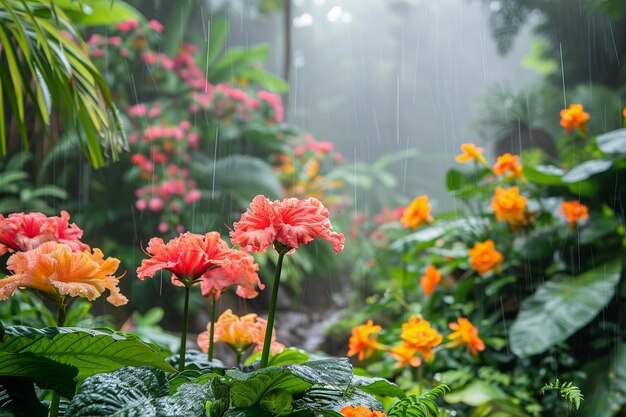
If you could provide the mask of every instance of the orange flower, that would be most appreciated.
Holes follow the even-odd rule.
[[[311,197],[306,199],[288,198],[273,202],[261,195],[257,195],[253,200],[249,208],[234,225],[234,229],[230,234],[232,243],[248,251],[257,252],[265,252],[270,245],[277,242],[293,249],[288,253],[292,253],[295,249],[314,240],[319,237],[330,242],[336,253],[342,252],[345,238],[342,234],[331,231],[332,227],[329,217],[329,211],[318,199]]]
[[[528,199],[520,195],[518,186],[506,189],[497,186],[491,205],[492,210],[495,212],[497,220],[501,221],[505,220],[511,225],[516,225],[525,221],[525,207]]]
[[[439,283],[441,279],[441,272],[433,265],[429,265],[426,269],[425,273],[420,279],[420,283],[424,293],[428,296],[432,295],[434,291]]]
[[[484,275],[491,271],[498,271],[501,263],[504,259],[501,253],[496,250],[494,242],[491,240],[486,240],[488,241],[476,243],[474,247],[469,250],[470,262],[470,266],[478,272],[479,274]]]
[[[482,154],[484,153],[484,148],[478,147],[474,144],[470,143],[466,143],[461,145],[461,149],[463,153],[455,157],[456,162],[461,163],[466,163],[473,160],[476,160],[487,167],[489,166],[486,160]]]
[[[584,220],[588,219],[588,209],[586,205],[580,203],[579,201],[573,200],[574,201],[561,202],[561,210],[559,214],[566,219],[568,223],[568,227],[570,230],[574,229],[578,222]]]
[[[366,324],[354,327],[352,330],[352,334],[349,340],[349,352],[346,354],[350,357],[358,354],[358,359],[361,361],[370,357],[378,350],[382,350],[383,348],[378,342],[378,338],[377,334],[382,330],[382,327],[378,325],[374,325],[372,320],[368,320]]]
[[[396,365],[396,368],[400,368],[405,366],[418,367],[423,363],[420,357],[414,355],[417,353],[417,349],[412,348],[404,342],[403,344],[395,347],[390,350],[391,355],[399,361]]]
[[[364,406],[360,406],[354,407],[352,406],[348,406],[341,409],[340,413],[345,417],[387,417],[387,414],[381,411],[373,411],[368,408]]]
[[[476,356],[478,351],[485,351],[485,346],[483,342],[479,337],[477,328],[473,326],[471,322],[468,319],[459,317],[457,319],[457,323],[450,323],[449,328],[454,331],[447,338],[453,342],[448,344],[448,347],[457,347],[466,344],[473,356]]]
[[[498,175],[502,175],[508,172],[510,177],[517,178],[522,178],[522,166],[517,155],[513,155],[509,153],[505,153],[497,158],[497,160],[493,167],[494,174]]]
[[[431,207],[427,196],[423,195],[415,198],[404,210],[401,219],[401,224],[405,227],[417,228],[422,222],[431,222],[432,218],[430,215]]]
[[[413,316],[405,323],[402,326],[401,338],[404,342],[406,349],[413,349],[423,355],[426,360],[430,360],[432,356],[432,349],[436,346],[440,344],[443,339],[441,335],[432,327],[428,321]]]
[[[623,118],[626,119],[626,107],[624,107],[623,112]]]
[[[255,314],[248,314],[240,317],[232,313],[230,308],[220,315],[215,323],[214,334],[214,342],[222,342],[227,344],[234,350],[238,352],[242,352],[252,345],[257,345],[257,349],[262,347],[267,324],[266,320],[260,318]],[[197,341],[199,346],[202,351],[207,352],[210,338],[210,322],[207,326],[207,330],[199,334]],[[284,349],[285,346],[275,341],[276,335],[273,331],[272,340],[272,353],[276,354]]]
[[[110,293],[107,301],[116,306],[127,304],[127,298],[121,294],[117,286],[120,278],[114,275],[118,268],[120,263],[118,259],[110,257],[106,259],[100,249],[94,248],[93,253],[89,250],[81,251],[74,251],[69,245],[52,242],[47,242],[34,249],[24,252],[18,252],[11,256],[7,262],[7,268],[15,274],[0,280],[0,300],[5,300],[14,293],[17,288],[26,287],[47,293],[58,299],[65,296],[76,297],[84,297],[91,301],[101,296],[104,291],[108,289]]]
[[[586,124],[590,117],[588,113],[584,112],[583,106],[580,104],[571,104],[568,109],[565,109],[560,112],[560,118],[561,116],[560,124],[565,130],[566,134],[570,134],[573,128],[577,128],[585,133],[586,129]]]

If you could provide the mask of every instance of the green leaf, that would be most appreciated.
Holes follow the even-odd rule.
[[[621,263],[617,261],[612,263],[600,266],[575,277],[563,276],[558,276],[540,286],[533,295],[525,299],[522,303],[521,309],[510,330],[509,340],[512,352],[520,358],[545,352],[552,346],[565,340],[590,322],[609,303],[615,292],[615,288],[620,279]]]
[[[256,68],[250,68],[241,70],[240,76],[250,82],[270,91],[282,93],[286,93],[288,91],[289,87],[288,83],[276,75],[264,70]]]
[[[293,402],[294,409],[301,410],[309,410],[318,412],[329,411],[339,412],[343,408],[349,405],[362,405],[373,410],[382,410],[382,405],[371,395],[357,389],[343,390],[327,383],[326,385],[315,386],[309,390],[302,396]]]
[[[412,395],[398,401],[392,406],[387,414],[390,417],[436,417],[439,411],[436,400],[450,390],[446,385],[440,385],[435,387],[430,391],[418,396]]]
[[[288,365],[286,368],[292,373],[304,381],[314,384],[331,384],[340,388],[347,388],[353,377],[353,370],[352,366],[347,358],[330,358],[319,360],[311,361],[298,365]]]
[[[236,408],[249,407],[259,403],[260,399],[268,392],[275,390],[284,390],[294,394],[299,394],[310,388],[311,384],[295,376],[284,367],[269,367],[254,372],[248,373],[237,371],[227,371],[225,375],[231,379],[230,386],[230,394],[231,404]]]
[[[292,364],[301,364],[305,362],[311,358],[305,351],[295,348],[286,348],[281,352],[276,355],[270,357],[268,364],[270,366],[278,366]]]
[[[6,377],[0,377],[0,415],[5,411],[10,412],[17,417],[47,417],[48,413],[48,408],[41,404],[35,392],[33,381],[28,378]]]
[[[585,400],[577,414],[583,417],[613,417],[615,413],[626,405],[626,344],[618,343],[614,352],[587,364],[583,369],[586,376],[581,380],[581,389],[585,396]]]
[[[222,51],[224,46],[225,41],[230,30],[230,25],[228,19],[224,18],[218,18],[211,21],[210,22],[209,50],[208,57],[208,64],[212,65]]]
[[[538,165],[534,166],[530,165],[525,165],[523,169],[523,175],[532,183],[551,186],[552,185],[559,185],[563,184],[562,178],[565,173],[563,170],[557,167],[549,165]]]
[[[253,68],[255,64],[259,63],[266,58],[269,52],[269,46],[265,44],[261,44],[249,48],[241,47],[230,48],[215,65],[209,68],[208,74],[208,78],[212,83],[227,82],[234,78],[238,78],[243,70]]]
[[[495,385],[482,380],[474,380],[474,381],[460,389],[449,393],[444,397],[445,401],[452,404],[461,403],[476,407],[486,402],[494,400],[501,400],[507,398],[506,394],[499,388]]]
[[[601,151],[607,154],[622,154],[626,153],[626,129],[621,129],[610,132],[597,136],[596,141],[598,146]]]
[[[557,232],[557,228],[550,227],[533,231],[527,235],[518,237],[514,241],[513,247],[516,253],[520,255],[524,259],[532,260],[534,261],[552,258],[554,250],[558,247],[561,242]]]
[[[521,409],[520,406],[512,403],[508,400],[497,400],[485,403],[476,408],[470,417],[529,417],[531,416]]]
[[[261,398],[260,405],[263,409],[277,416],[288,414],[293,410],[292,404],[293,398],[292,394],[288,390],[276,389],[278,390],[273,390],[267,393]]]
[[[15,361],[22,361],[25,356],[41,360],[48,360],[74,368],[78,371],[77,378],[81,378],[101,372],[108,372],[118,369],[123,366],[139,366],[150,365],[166,371],[174,371],[173,367],[166,363],[157,350],[135,338],[129,337],[124,337],[99,331],[71,328],[61,328],[49,327],[41,329],[36,329],[24,326],[7,326],[4,341],[0,345],[0,350],[7,357],[3,364],[6,368]],[[31,370],[35,375],[37,370]],[[13,375],[8,373],[3,375]]]
[[[402,398],[406,396],[403,390],[402,390],[395,384],[387,380],[382,378],[358,376],[354,376],[351,382],[351,386],[355,387],[363,391],[375,395]]]
[[[95,375],[86,379],[79,391],[68,406],[65,417],[111,417],[148,416],[171,417],[177,416],[200,417],[205,415],[205,402],[217,400],[210,389],[211,384],[200,385],[196,384],[182,384],[173,395],[169,396],[169,387],[165,372],[151,367],[136,368],[132,367],[125,367],[111,373]]]
[[[589,160],[575,167],[569,171],[561,178],[564,183],[573,183],[583,181],[599,173],[605,172],[613,166],[613,162],[609,160]]]
[[[73,22],[84,25],[111,25],[130,20],[145,20],[142,14],[136,9],[125,2],[120,0],[110,1],[112,0],[89,0],[88,4],[78,5],[75,1],[69,0],[54,0],[55,5],[65,10],[66,14]]]

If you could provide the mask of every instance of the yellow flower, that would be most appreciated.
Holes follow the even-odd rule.
[[[449,328],[454,331],[447,338],[453,342],[448,344],[448,347],[457,347],[466,344],[473,356],[476,356],[478,351],[484,351],[485,347],[484,342],[479,337],[477,328],[473,326],[469,320],[465,318],[459,317],[457,319],[457,323],[450,323]]]
[[[488,241],[476,243],[474,247],[469,250],[470,262],[470,266],[478,272],[479,274],[484,275],[491,271],[498,271],[501,263],[504,259],[501,253],[496,250],[494,242],[491,240],[486,240]]]
[[[405,227],[417,228],[422,222],[432,222],[432,217],[430,216],[431,206],[426,195],[416,197],[404,210],[401,219],[401,224]]]
[[[378,350],[382,350],[384,348],[378,342],[378,338],[377,334],[382,330],[382,327],[378,325],[374,325],[372,320],[369,320],[366,324],[354,327],[352,330],[352,334],[349,340],[349,348],[348,357],[358,354],[359,361],[362,361],[370,357]]]
[[[470,143],[466,143],[461,145],[461,149],[463,153],[455,157],[456,162],[460,163],[464,163],[476,160],[485,166],[489,167],[487,162],[483,155],[484,148],[478,147],[474,144]]]
[[[494,174],[498,175],[502,175],[508,172],[510,177],[517,178],[522,178],[522,166],[517,155],[513,155],[509,153],[505,153],[497,158],[497,160],[493,167]]]
[[[583,106],[580,104],[571,104],[568,109],[563,109],[560,113],[561,120],[560,121],[560,125],[564,128],[566,133],[570,134],[573,129],[576,128],[584,132],[586,131],[586,124],[590,117],[588,113],[584,112]]]
[[[432,327],[428,321],[413,316],[405,323],[402,326],[401,338],[404,342],[406,348],[413,349],[423,355],[426,360],[430,360],[432,356],[432,349],[441,343],[443,339],[441,335]]]
[[[517,225],[524,222],[525,218],[525,211],[526,203],[528,199],[520,195],[518,187],[513,187],[509,189],[505,189],[498,187],[492,200],[491,207],[495,213],[498,221],[506,221],[511,225]]]

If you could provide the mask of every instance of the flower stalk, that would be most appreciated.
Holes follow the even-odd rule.
[[[57,327],[63,327],[65,323],[66,315],[66,309],[68,302],[68,296],[64,296],[58,303]],[[58,417],[60,401],[60,395],[54,390],[53,393],[49,411],[49,417]]]
[[[275,246],[278,252],[278,257],[272,289],[272,293],[270,302],[270,306],[268,314],[267,325],[264,340],[260,366],[261,369],[267,367],[269,357],[273,331],[275,314],[282,267],[284,256],[292,249],[275,241]]]
[[[214,336],[215,330],[215,323],[217,319],[216,316],[216,307],[217,305],[215,297],[212,297],[211,302],[211,316],[210,333],[208,349],[208,360],[210,363],[213,359]]]
[[[185,293],[183,315],[182,328],[181,335],[179,357],[179,371],[183,371],[185,366],[186,345],[187,339],[187,330],[189,311],[189,303],[190,289],[190,285],[185,285]]]

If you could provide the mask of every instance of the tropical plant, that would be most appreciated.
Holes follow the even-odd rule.
[[[106,154],[116,159],[126,142],[119,115],[108,88],[100,72],[88,56],[84,43],[76,27],[76,23],[99,24],[138,16],[136,11],[121,1],[114,5],[104,0],[93,0],[88,4],[75,5],[68,1],[18,0],[4,0],[0,5],[0,42],[3,52],[0,61],[0,93],[2,97],[0,104],[0,155],[7,156],[9,140],[18,136],[22,138],[22,149],[28,150],[32,135],[59,136],[48,127],[52,124],[60,124],[76,133],[86,157],[94,167],[104,167]],[[109,4],[108,12],[102,13],[105,4]]]

